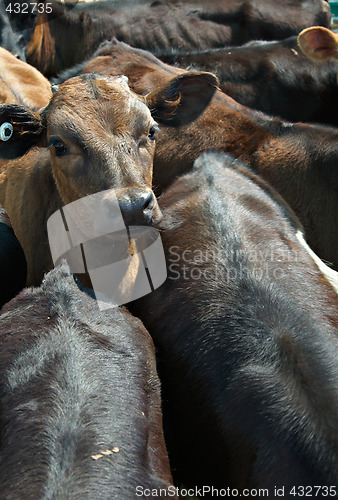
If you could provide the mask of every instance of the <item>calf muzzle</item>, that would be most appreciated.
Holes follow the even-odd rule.
[[[158,206],[157,200],[151,189],[133,188],[135,189],[126,189],[118,193],[118,203],[126,226],[135,226],[140,225],[153,226],[159,223],[162,218],[161,212]],[[114,200],[105,199],[106,208],[106,213],[109,217],[110,212],[114,210]]]

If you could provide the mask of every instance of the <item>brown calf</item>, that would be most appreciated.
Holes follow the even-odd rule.
[[[298,43],[304,53],[313,60],[321,61],[332,58],[334,59],[338,59],[338,34],[334,33],[328,29],[318,26],[313,26],[315,27],[308,28],[302,31],[298,36]]]
[[[157,145],[154,161],[154,189],[160,192],[172,183],[175,178],[190,170],[196,157],[208,149],[214,149],[224,151],[246,162],[258,173],[268,180],[293,208],[304,226],[307,240],[314,250],[321,258],[333,263],[338,269],[338,229],[337,225],[338,207],[336,166],[338,159],[338,131],[334,128],[297,123],[293,124],[273,118],[240,105],[227,95],[217,91],[211,104],[198,120],[184,129],[172,129],[162,126],[162,133]],[[117,74],[122,73],[128,76],[131,88],[142,95],[157,87],[159,81],[163,83],[182,71],[163,63],[147,52],[129,47],[119,41],[103,46],[97,57],[86,66],[84,71],[98,71],[109,74]]]
[[[215,90],[216,78],[208,73],[192,73],[174,79],[168,84],[141,98],[129,90],[125,77],[113,77],[91,74],[72,79],[66,82],[56,91],[47,107],[37,114],[19,105],[0,105],[0,123],[9,124],[7,141],[0,143],[0,156],[7,158],[16,158],[27,152],[24,158],[8,162],[0,177],[0,202],[7,211],[16,234],[24,250],[28,266],[27,284],[40,283],[44,273],[53,266],[48,245],[46,223],[51,214],[64,205],[91,194],[113,189],[126,224],[148,225],[157,223],[162,218],[156,199],[151,189],[153,158],[158,127],[156,121],[175,126],[188,123],[199,115],[210,100]],[[102,202],[102,209],[108,219],[111,215],[112,195],[107,194]]]

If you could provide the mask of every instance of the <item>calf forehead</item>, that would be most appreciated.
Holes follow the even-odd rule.
[[[54,95],[47,109],[47,120],[50,127],[57,131],[66,133],[70,132],[73,137],[77,132],[80,136],[89,133],[91,136],[104,133],[133,133],[149,125],[151,121],[151,115],[149,109],[142,100],[130,90],[125,77],[113,77],[102,75],[88,74],[73,78],[62,84]]]

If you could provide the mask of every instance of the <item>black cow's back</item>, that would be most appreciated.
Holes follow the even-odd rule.
[[[136,487],[167,488],[170,483],[170,472],[162,434],[160,393],[152,341],[140,321],[121,308],[100,312],[95,301],[78,289],[67,267],[63,266],[49,273],[40,288],[25,289],[19,296],[4,307],[0,320],[0,496],[9,500],[23,498],[87,499],[108,498],[135,499]]]
[[[165,229],[162,236],[168,264],[168,279],[157,291],[133,304],[132,311],[140,316],[152,335],[158,350],[164,395],[168,445],[173,457],[174,468],[185,483],[204,485],[211,484],[220,488],[268,488],[271,496],[274,486],[285,487],[285,497],[292,498],[290,491],[293,485],[332,485],[337,483],[338,444],[336,431],[338,394],[337,379],[337,298],[297,239],[297,225],[289,222],[287,206],[283,207],[273,200],[273,191],[253,174],[227,156],[214,153],[202,155],[192,173],[178,180],[162,197]]]

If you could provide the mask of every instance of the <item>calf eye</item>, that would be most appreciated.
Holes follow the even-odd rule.
[[[50,139],[48,147],[53,146],[55,151],[55,155],[58,156],[63,156],[69,153],[68,149],[65,145],[60,138],[52,136]]]

